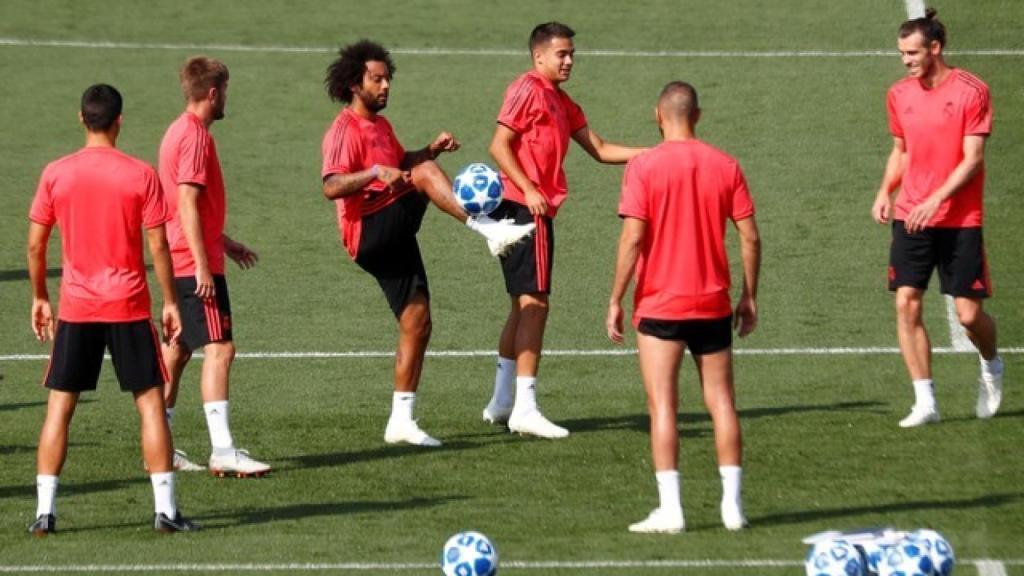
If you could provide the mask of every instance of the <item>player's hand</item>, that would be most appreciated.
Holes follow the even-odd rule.
[[[741,296],[736,308],[734,316],[734,329],[738,330],[738,335],[741,339],[753,332],[756,327],[758,319],[756,303],[752,298],[745,294]]]
[[[45,299],[33,299],[31,315],[33,331],[38,341],[43,342],[54,339],[54,323],[51,306],[49,300]]]
[[[908,233],[915,233],[924,230],[937,212],[941,204],[933,195],[913,208],[909,213],[905,222],[906,229]]]
[[[384,183],[388,188],[392,192],[403,189],[405,187],[411,185],[412,181],[411,172],[400,170],[401,169],[381,165],[377,165],[378,174],[377,179]]]
[[[196,287],[195,294],[201,299],[213,299],[215,296],[215,286],[213,277],[208,269],[201,269],[197,268],[195,275],[196,283]]]
[[[162,314],[161,325],[164,341],[168,345],[175,345],[177,342],[182,330],[179,307],[174,303],[164,304]]]
[[[525,190],[524,195],[527,207],[532,215],[546,215],[548,210],[548,204],[543,194],[534,189],[532,190]]]
[[[871,213],[875,221],[880,224],[887,224],[891,215],[892,209],[892,204],[891,197],[888,193],[880,192],[877,197],[872,207]]]
[[[445,152],[454,152],[460,148],[460,142],[450,133],[446,131],[445,132],[441,132],[429,146],[431,156],[435,158]]]
[[[241,269],[246,270],[255,266],[259,258],[257,253],[244,244],[230,239],[225,239],[225,252],[227,256],[235,262]]]
[[[624,314],[620,303],[616,302],[609,302],[606,323],[607,334],[610,340],[618,344],[624,343],[623,330],[623,318]]]

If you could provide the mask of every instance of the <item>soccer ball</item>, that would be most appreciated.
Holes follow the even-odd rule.
[[[933,573],[938,576],[948,576],[952,574],[955,563],[955,557],[952,547],[946,539],[936,531],[928,529],[920,529],[909,534],[907,538],[916,542],[926,549],[932,563]]]
[[[471,216],[476,216],[489,214],[500,204],[502,197],[502,184],[498,173],[489,166],[482,163],[475,163],[469,165],[460,172],[453,181],[453,192],[456,199],[465,212]]]
[[[879,563],[879,576],[932,576],[934,567],[929,555],[930,543],[908,537],[899,541],[896,545],[889,549]]]
[[[815,544],[811,549],[805,562],[806,576],[864,576],[866,571],[860,554],[854,546],[845,540],[826,540]]]
[[[494,546],[486,536],[478,532],[466,531],[454,535],[448,539],[443,548],[441,556],[441,566],[443,574],[447,576],[492,576],[497,574],[498,560],[498,555]]]
[[[873,540],[857,544],[856,546],[861,551],[865,565],[865,573],[870,576],[878,576],[880,572],[880,565],[893,547],[893,542],[884,543],[877,540]]]

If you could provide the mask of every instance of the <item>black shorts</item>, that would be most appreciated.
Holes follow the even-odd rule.
[[[429,201],[421,194],[414,191],[405,194],[397,201],[376,212],[363,217],[358,251],[355,262],[377,280],[396,318],[400,317],[405,306],[416,292],[421,292],[429,298],[428,281],[416,236],[422,222]]]
[[[992,288],[983,243],[983,236],[981,227],[961,228],[928,228],[913,234],[907,233],[903,221],[893,221],[888,277],[889,290],[894,291],[902,285],[927,290],[932,271],[937,267],[941,292],[956,297],[983,299],[991,296]]]
[[[139,391],[162,385],[168,379],[162,359],[160,340],[151,321],[147,319],[128,322],[98,323],[58,322],[50,360],[43,383],[47,388],[69,392],[80,392],[96,389],[105,350],[109,350],[117,378],[123,391]]]
[[[504,200],[489,216],[495,220],[513,219],[515,224],[536,223],[536,229],[534,233],[511,248],[500,260],[508,294],[515,296],[526,294],[551,294],[551,276],[553,268],[554,244],[553,220],[549,217],[531,215],[527,207],[512,201]]]
[[[637,328],[638,332],[664,340],[683,341],[693,355],[700,355],[711,354],[731,347],[732,341],[732,315],[717,319],[681,320],[662,320],[642,318]]]
[[[214,342],[230,342],[233,338],[230,300],[225,275],[213,275],[215,290],[215,298],[210,300],[201,299],[195,293],[197,285],[195,276],[179,277],[174,278],[182,324],[182,331],[178,342],[190,351],[194,351]]]

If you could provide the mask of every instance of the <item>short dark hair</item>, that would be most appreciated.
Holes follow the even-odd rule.
[[[927,44],[936,41],[944,47],[946,43],[946,31],[945,27],[937,18],[937,11],[933,8],[927,8],[924,17],[908,20],[903,23],[899,30],[899,38],[906,38],[916,33],[920,33]]]
[[[184,97],[189,101],[197,101],[202,100],[211,88],[223,89],[229,79],[229,73],[225,64],[219,60],[202,56],[197,56],[188,59],[182,67],[179,73],[179,78]]]
[[[393,77],[396,69],[389,52],[382,45],[367,39],[363,39],[355,43],[342,47],[339,51],[339,56],[328,68],[324,82],[326,90],[333,101],[352,102],[352,85],[362,84],[362,79],[366,71],[366,63],[370,61],[377,61],[385,63],[388,69],[389,77]]]
[[[561,38],[572,39],[575,35],[575,30],[566,25],[556,21],[552,21],[536,26],[531,33],[529,41],[529,47],[531,51],[540,45],[548,42],[554,38]]]
[[[83,123],[90,132],[104,132],[111,128],[121,114],[123,102],[121,94],[113,87],[107,84],[96,84],[87,88],[82,95],[81,102],[81,111]]]
[[[664,86],[659,96],[658,104],[663,113],[668,113],[675,119],[689,118],[692,120],[695,112],[699,111],[699,103],[697,91],[692,85],[686,82],[677,80],[670,82]]]

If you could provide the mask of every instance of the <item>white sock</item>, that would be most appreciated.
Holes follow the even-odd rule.
[[[498,358],[494,382],[494,390],[490,404],[500,407],[505,408],[513,405],[515,401],[515,372],[516,364],[515,360],[502,357]]]
[[[169,428],[171,427],[175,409],[174,407],[165,407],[165,415],[168,427]]]
[[[915,394],[915,406],[925,408],[935,408],[935,400],[932,379],[917,379],[912,382]]]
[[[151,483],[153,488],[155,508],[155,513],[161,513],[165,515],[169,518],[174,518],[177,511],[174,492],[175,476],[173,471],[169,472],[150,474]]]
[[[676,470],[667,470],[655,472],[657,486],[659,495],[659,507],[663,510],[673,511],[682,509],[680,493],[679,472]]]
[[[536,377],[527,377],[519,376],[515,378],[516,386],[516,394],[514,404],[513,412],[520,414],[527,414],[537,409],[536,394],[535,390],[537,379]]]
[[[982,369],[986,374],[999,375],[1003,373],[1003,362],[1000,356],[996,355],[992,360],[987,360],[979,356]]]
[[[234,448],[233,440],[229,426],[229,411],[228,400],[223,401],[208,402],[203,405],[212,447],[215,451],[219,449],[224,450],[230,450]]]
[[[395,391],[393,397],[391,419],[409,421],[413,420],[413,413],[416,397],[416,392],[401,392]]]
[[[51,514],[55,514],[55,498],[58,486],[58,477],[53,475],[37,475],[36,479],[38,500],[36,516]]]
[[[739,466],[720,466],[719,471],[722,483],[722,503],[732,503],[738,506],[741,504],[742,474],[742,468]]]

